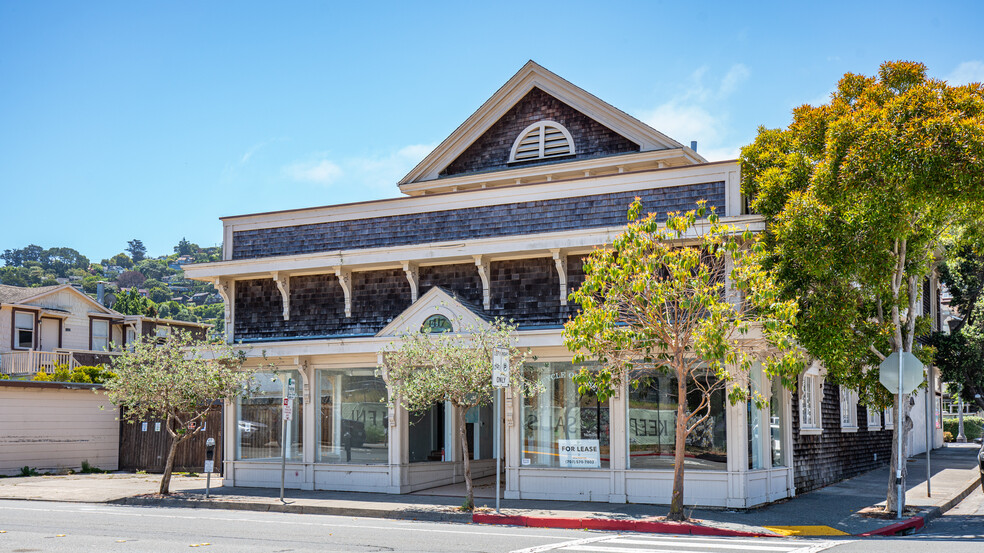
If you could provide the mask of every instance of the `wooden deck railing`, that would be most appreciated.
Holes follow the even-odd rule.
[[[30,350],[32,351],[17,351],[0,353],[0,374],[6,374],[11,376],[32,375],[37,372],[53,372],[56,365],[62,364],[67,366],[70,370],[78,365],[72,352],[54,352]]]

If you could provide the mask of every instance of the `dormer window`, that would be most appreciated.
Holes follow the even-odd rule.
[[[566,128],[556,122],[547,120],[534,123],[522,131],[516,140],[510,153],[509,163],[571,155],[575,154],[574,143],[571,135]]]

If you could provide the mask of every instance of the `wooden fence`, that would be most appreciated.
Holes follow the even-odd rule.
[[[120,470],[143,470],[149,472],[163,473],[171,443],[171,438],[165,427],[167,419],[152,419],[138,422],[122,421],[120,425],[120,441],[119,464]],[[221,405],[214,405],[206,416],[204,427],[195,428],[193,437],[179,445],[175,458],[174,471],[202,472],[206,455],[205,450],[207,438],[214,438],[216,442],[214,461],[216,472],[222,473],[222,412]]]

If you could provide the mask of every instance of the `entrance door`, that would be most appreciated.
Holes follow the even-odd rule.
[[[40,324],[40,351],[53,351],[60,347],[60,337],[61,323],[59,320],[50,318],[42,318]]]

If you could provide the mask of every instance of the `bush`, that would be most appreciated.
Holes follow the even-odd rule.
[[[969,442],[981,437],[984,432],[984,418],[977,416],[964,416],[964,434]],[[955,438],[958,434],[958,418],[948,418],[943,420],[943,428],[945,432],[950,432]]]
[[[945,442],[949,443],[954,441],[954,438],[952,433],[948,431],[944,431],[943,436],[944,442]]]
[[[70,371],[66,365],[62,364],[56,364],[55,369],[52,373],[38,371],[31,380],[37,381],[58,382],[87,383],[93,383],[98,384],[105,383],[116,375],[102,366],[78,366],[74,369]]]

